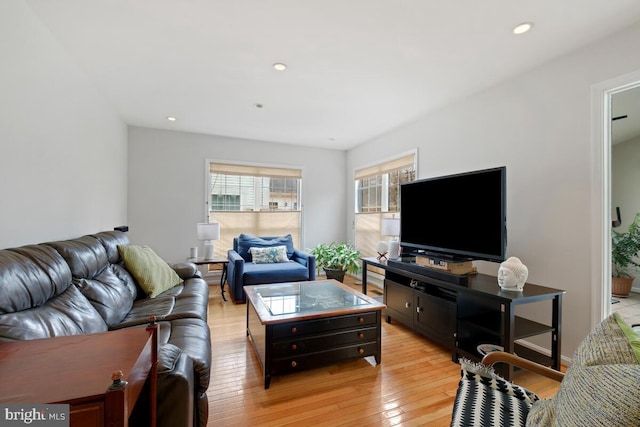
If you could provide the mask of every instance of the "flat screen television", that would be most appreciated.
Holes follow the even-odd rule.
[[[507,243],[506,212],[506,167],[499,167],[425,179],[402,184],[400,188],[400,243],[403,254],[424,253],[435,258],[454,261],[471,259],[501,262],[505,260]]]

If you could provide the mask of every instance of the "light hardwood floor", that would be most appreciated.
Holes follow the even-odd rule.
[[[364,359],[353,360],[297,373],[273,377],[269,389],[265,391],[260,364],[246,335],[246,305],[222,301],[218,287],[211,286],[209,305],[209,322],[212,338],[212,370],[209,391],[209,426],[327,426],[448,426],[456,390],[460,376],[460,366],[452,361],[448,351],[396,322],[382,325],[382,363],[374,366]],[[558,383],[532,374],[518,376],[515,382],[533,390],[543,397],[551,397],[556,392]],[[374,288],[369,291],[369,296],[377,296]],[[361,288],[348,279],[347,284]]]

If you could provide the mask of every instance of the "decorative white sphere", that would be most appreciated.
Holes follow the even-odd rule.
[[[388,250],[388,246],[387,242],[381,241],[377,243],[376,250],[379,254],[383,254],[387,252]]]

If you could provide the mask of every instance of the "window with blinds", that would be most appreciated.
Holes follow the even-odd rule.
[[[267,166],[233,164],[210,162],[208,177],[209,196],[207,202],[209,214],[209,222],[220,222],[221,234],[220,241],[215,244],[215,256],[226,256],[226,251],[233,247],[233,238],[243,233],[259,236],[279,236],[291,233],[295,247],[300,247],[301,225],[301,203],[302,169]]]
[[[381,236],[381,230],[382,218],[399,218],[399,190],[402,183],[416,180],[416,152],[372,166],[355,171],[355,245],[363,256],[377,256],[376,247],[379,241],[388,241],[391,236]]]

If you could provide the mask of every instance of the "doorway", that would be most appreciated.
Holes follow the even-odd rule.
[[[592,298],[591,317],[592,328],[612,312],[611,297],[611,267],[610,263],[611,243],[612,205],[611,198],[612,164],[611,160],[612,146],[612,120],[613,114],[612,101],[616,95],[632,89],[640,87],[640,71],[632,73],[603,82],[592,87],[592,187],[592,275],[591,294]]]
[[[640,153],[640,85],[611,94],[611,210],[612,214],[616,208],[620,210],[622,219],[618,230],[624,232],[640,210],[640,188],[638,184],[640,180],[640,168],[638,161]],[[638,280],[636,280],[631,293],[626,298],[613,296],[611,304],[611,311],[618,312],[628,324],[640,324],[640,289],[638,289]],[[637,268],[633,270],[633,274],[638,276]]]

